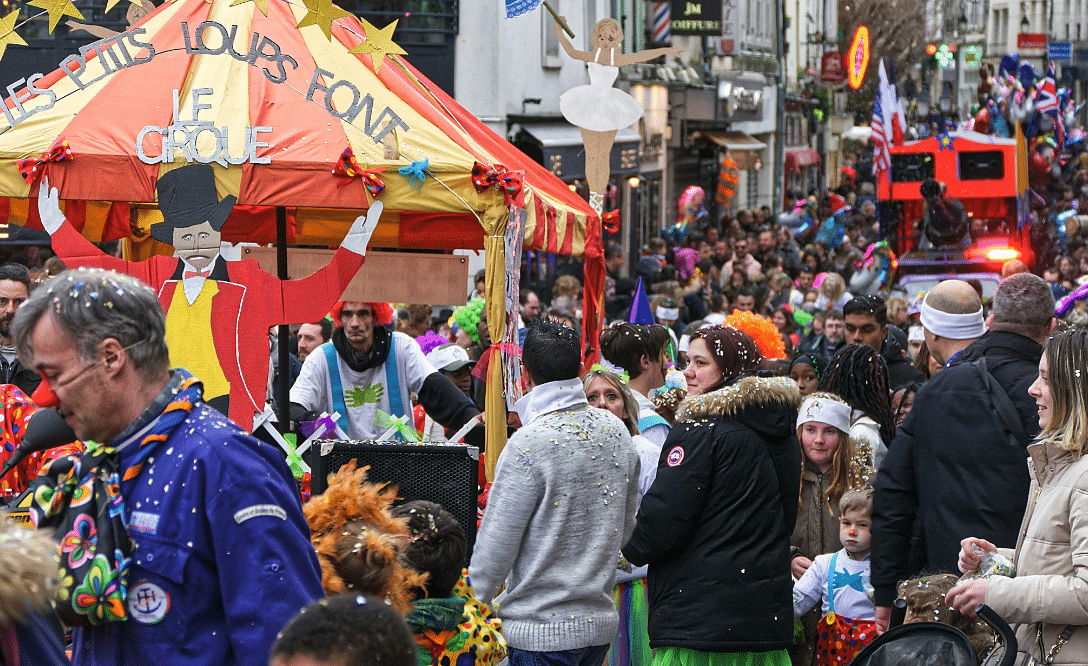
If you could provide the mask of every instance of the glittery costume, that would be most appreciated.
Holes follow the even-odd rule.
[[[600,64],[596,61],[600,56],[602,48],[595,51],[594,61],[586,63],[590,81],[589,85],[578,86],[567,91],[560,96],[560,110],[566,120],[576,126],[584,129],[603,132],[614,131],[632,125],[643,116],[643,108],[635,99],[626,93],[612,86],[619,72],[619,68],[614,65],[614,48],[609,49],[609,65]]]
[[[502,621],[492,616],[489,609],[475,598],[472,587],[467,576],[467,571],[463,571],[451,597],[436,599],[418,599],[405,618],[413,632],[417,645],[418,666],[493,666],[506,656],[506,643],[502,633]]]
[[[524,425],[511,438],[501,453],[469,569],[479,600],[496,606],[509,647],[538,652],[571,650],[608,644],[616,634],[618,619],[612,600],[617,553],[633,529],[639,476],[638,458],[625,425],[610,412],[588,406],[580,379],[541,383],[516,405]],[[505,579],[505,592],[494,597]]]
[[[38,408],[32,403],[27,395],[13,385],[8,384],[0,386],[0,395],[3,410],[0,414],[0,465],[9,460],[22,441],[26,423]],[[81,451],[82,443],[74,443],[43,452],[31,453],[0,481],[0,491],[5,495],[17,495],[23,492],[36,476],[41,466],[54,458]]]
[[[819,623],[817,631],[816,665],[821,666],[845,664],[875,637],[875,610],[869,594],[870,563],[867,556],[860,560],[852,560],[846,549],[834,553],[818,556],[802,577],[794,586],[793,595],[795,616],[799,617],[820,602],[825,618]]]
[[[276,635],[288,618],[323,595],[317,558],[308,536],[294,480],[279,449],[257,441],[200,400],[177,426],[147,442],[144,437],[185,384],[188,373],[174,371],[170,382],[142,415],[111,444],[118,452],[129,532],[136,543],[129,576],[128,620],[90,629],[74,629],[72,664],[131,666],[199,666],[264,665]],[[146,447],[154,448],[141,467],[132,465]]]

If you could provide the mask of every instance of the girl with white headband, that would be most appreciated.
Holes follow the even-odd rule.
[[[871,471],[869,464],[871,452],[867,444],[849,438],[851,407],[839,397],[827,392],[814,392],[803,400],[797,420],[797,436],[801,443],[803,461],[798,518],[790,540],[793,576],[799,580],[817,556],[839,550],[839,501],[847,490],[864,484]],[[801,617],[805,635],[804,644],[795,644],[791,651],[792,663],[812,663],[820,614],[818,606]]]

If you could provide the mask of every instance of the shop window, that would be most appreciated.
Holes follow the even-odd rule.
[[[934,157],[933,153],[906,153],[891,156],[891,182],[920,182],[928,178],[933,178],[935,172]]]

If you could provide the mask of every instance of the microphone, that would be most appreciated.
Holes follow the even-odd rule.
[[[70,443],[76,440],[77,436],[57,409],[50,408],[40,410],[34,413],[27,422],[23,436],[22,441],[0,471],[0,479],[24,459],[27,455]]]

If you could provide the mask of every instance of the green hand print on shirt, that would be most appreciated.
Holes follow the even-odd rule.
[[[380,384],[369,383],[364,387],[351,387],[345,391],[345,403],[348,408],[355,408],[369,403],[378,404],[384,393],[384,387]]]

